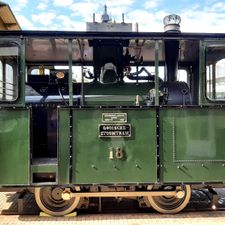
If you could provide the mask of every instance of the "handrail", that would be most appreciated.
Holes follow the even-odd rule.
[[[0,89],[4,89],[3,90],[15,92],[15,89],[12,89],[4,87],[0,87]]]
[[[12,96],[13,98],[14,94],[12,94],[6,93],[8,94],[0,92],[0,96],[1,95],[5,96],[3,97]]]
[[[12,85],[12,86],[16,86],[16,84],[11,83],[0,80],[0,83]]]

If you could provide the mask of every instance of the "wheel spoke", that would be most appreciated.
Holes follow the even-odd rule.
[[[185,194],[183,198],[178,198],[174,196],[150,196],[148,199],[152,207],[157,211],[161,213],[177,213],[184,209],[189,202],[191,195],[191,189],[190,185],[186,185],[184,189]],[[169,188],[164,188],[167,189]]]
[[[57,187],[44,187],[42,188],[35,188],[35,197],[37,204],[42,211],[50,215],[55,216],[62,216],[68,214],[74,210],[77,206],[79,202],[80,198],[72,198],[69,200],[63,200],[61,196],[62,191],[63,193],[63,188]]]

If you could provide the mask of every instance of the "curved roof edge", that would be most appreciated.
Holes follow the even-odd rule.
[[[0,2],[0,30],[21,30],[21,28],[18,22],[9,5],[10,4],[5,3],[1,1]]]

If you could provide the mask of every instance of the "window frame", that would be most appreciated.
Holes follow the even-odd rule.
[[[205,96],[206,100],[210,103],[218,103],[225,104],[225,95],[223,100],[223,98],[217,98],[219,99],[213,98],[213,89],[211,94],[212,98],[210,98],[208,86],[208,75],[207,71],[209,66],[215,66],[215,72],[214,77],[211,78],[217,79],[216,78],[216,65],[219,61],[223,59],[225,60],[225,41],[222,41],[217,40],[213,41],[209,41],[204,43],[204,69],[203,67],[204,73],[204,80]],[[211,64],[207,65],[207,49],[211,48],[209,47],[223,47],[224,49],[224,58],[222,58],[217,61],[213,64]],[[216,92],[215,93],[214,92],[216,98]],[[213,79],[211,82],[213,83]],[[225,90],[225,86],[224,84],[224,88]],[[216,91],[216,89],[214,90]],[[224,70],[225,72],[225,69]],[[212,75],[213,77],[213,74]],[[216,83],[215,84],[216,86]],[[225,94],[225,91],[224,92]]]
[[[1,94],[0,103],[1,104],[14,103],[18,101],[19,97],[19,77],[20,72],[19,68],[20,64],[20,48],[18,44],[18,43],[8,41],[0,40],[0,60],[2,64],[2,71],[1,77],[2,85],[0,89]],[[7,81],[7,78],[9,71],[6,67],[11,68],[12,76],[10,80],[12,80],[12,83]],[[12,99],[9,99],[10,94],[12,97]],[[1,52],[1,47],[3,51],[3,53],[1,53]],[[9,54],[14,51],[14,54]],[[11,93],[6,93],[8,91]],[[10,88],[13,87],[15,88]]]

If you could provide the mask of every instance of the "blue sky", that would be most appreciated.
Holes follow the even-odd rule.
[[[107,4],[109,13],[114,21],[121,22],[121,13],[125,13],[125,22],[139,23],[139,31],[163,31],[163,25],[162,21],[165,16],[172,13],[175,13],[181,16],[181,31],[186,32],[225,32],[225,0],[202,0],[198,1],[194,0],[130,0],[83,0],[81,1],[75,0],[10,0],[5,0],[10,6],[23,30],[29,30],[85,30],[85,22],[91,22],[93,12],[96,12],[96,20],[99,21],[102,13],[104,4]]]

